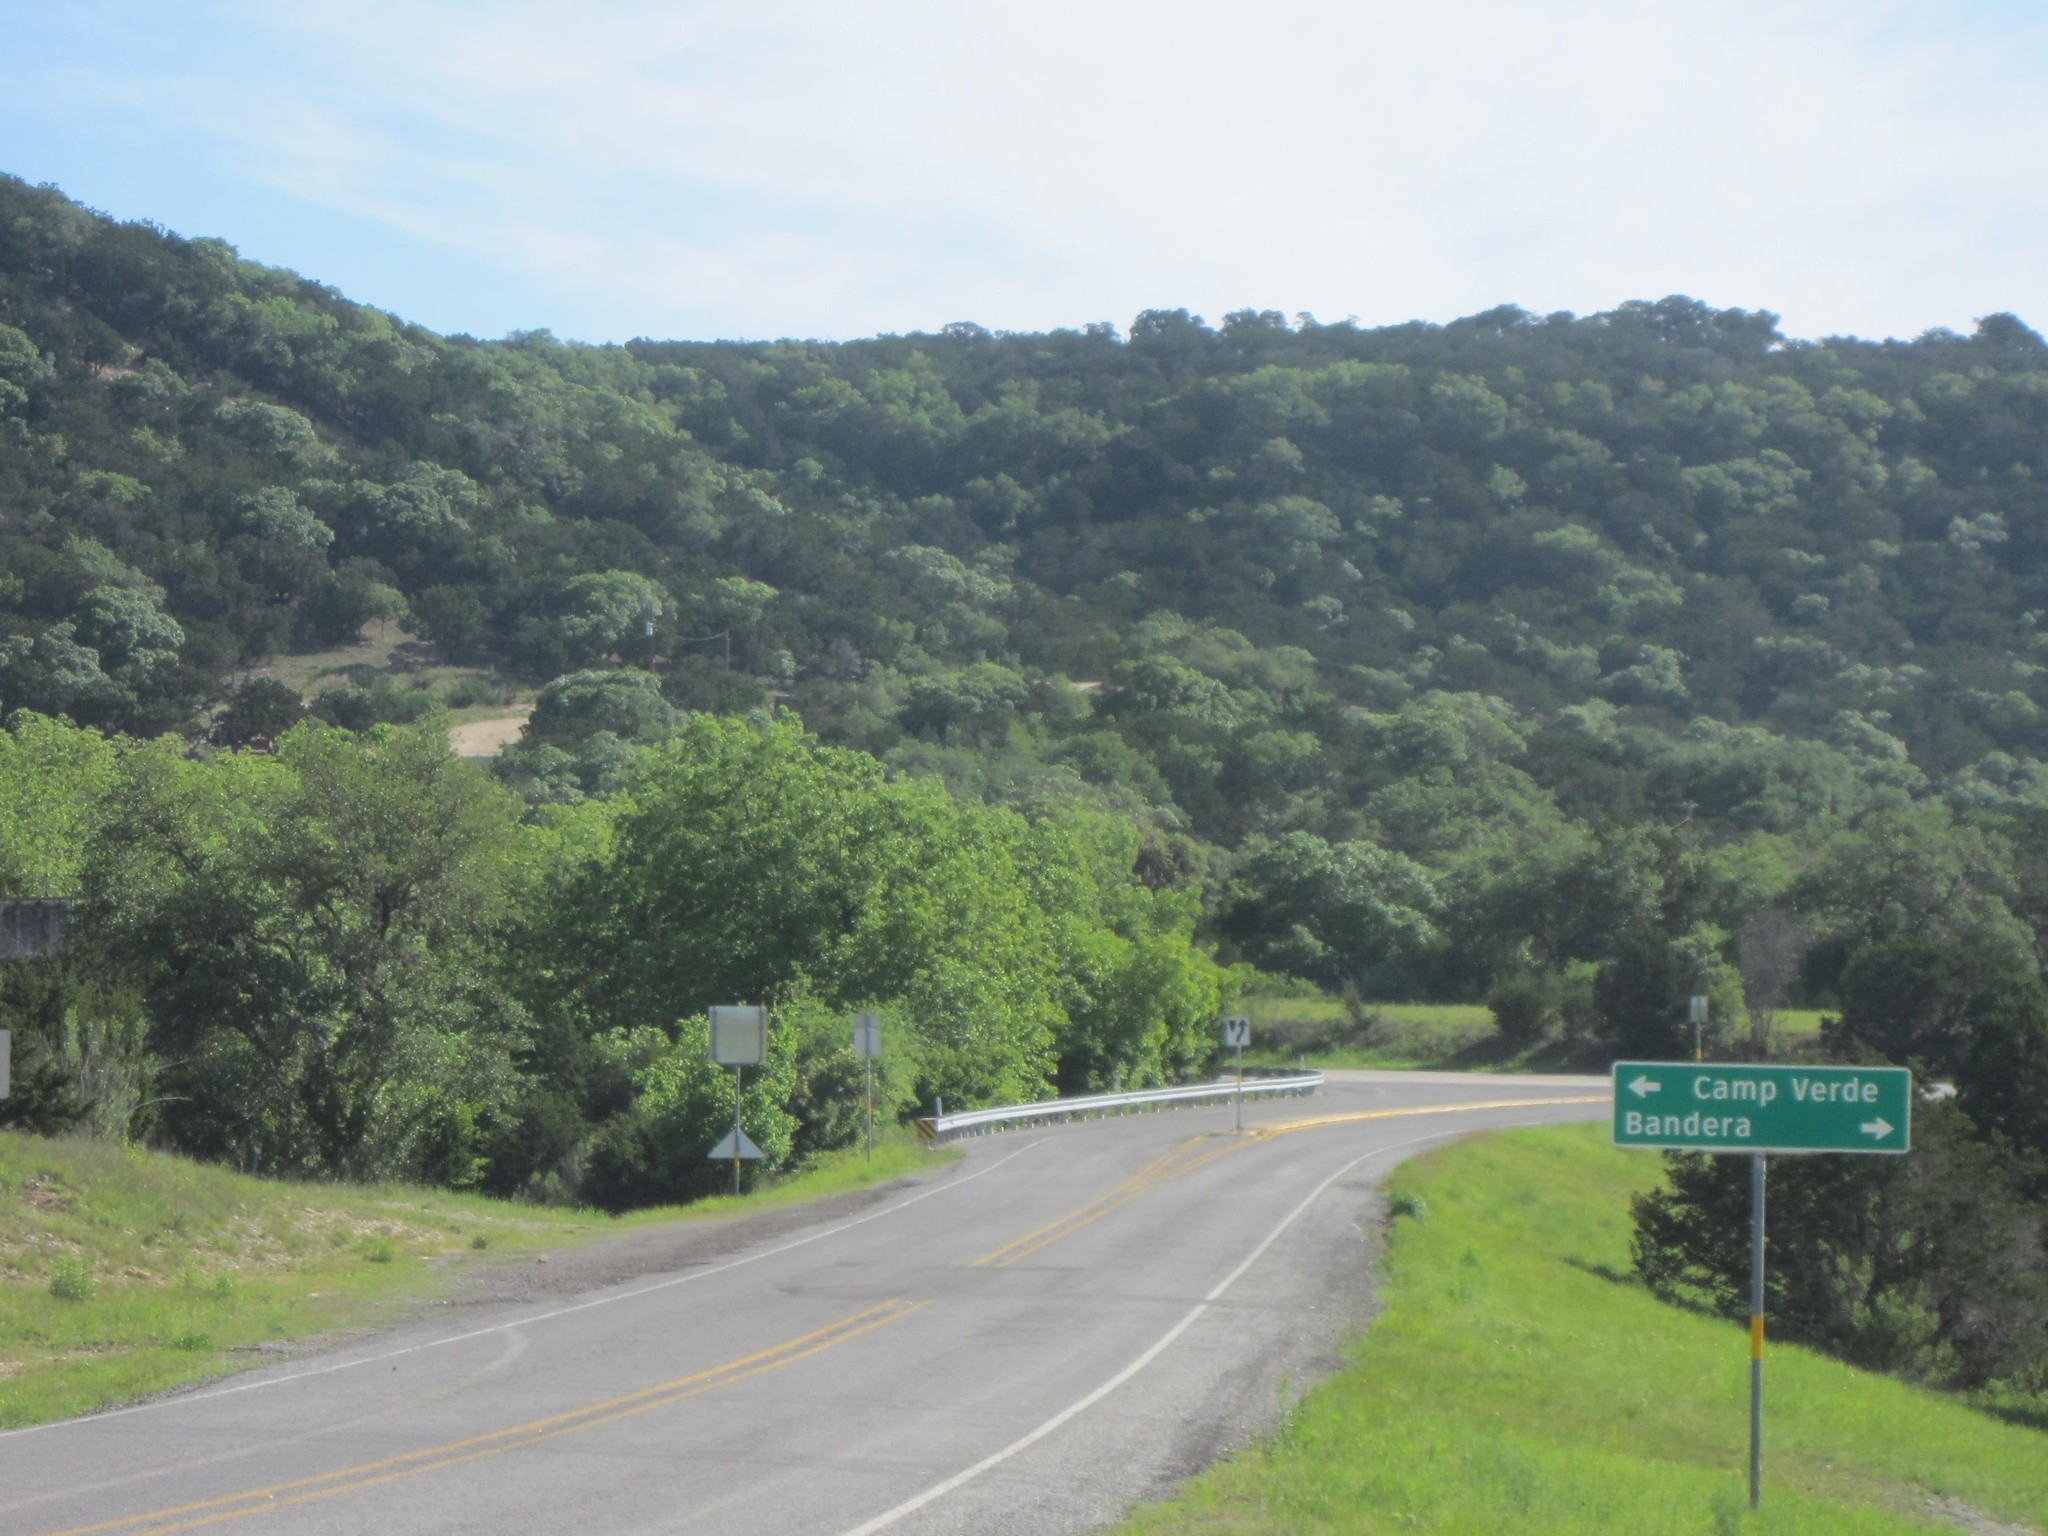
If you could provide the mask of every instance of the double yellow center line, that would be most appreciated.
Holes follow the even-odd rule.
[[[816,1355],[908,1316],[929,1302],[895,1298],[842,1318],[824,1327],[738,1359],[639,1390],[499,1430],[310,1477],[255,1488],[207,1500],[53,1532],[49,1536],[78,1536],[119,1532],[126,1536],[165,1536],[320,1500],[463,1464],[603,1426],[720,1389]]]
[[[1187,1140],[1124,1180],[1079,1207],[973,1260],[973,1267],[1008,1267],[1016,1264],[1098,1220],[1150,1190],[1237,1149],[1236,1141],[1213,1146],[1216,1138],[1201,1136]]]
[[[1126,1179],[1073,1210],[973,1260],[973,1267],[1007,1267],[1016,1265],[1104,1217],[1143,1194],[1218,1159],[1286,1134],[1338,1125],[1389,1119],[1512,1108],[1559,1106],[1606,1102],[1606,1094],[1539,1098],[1527,1097],[1315,1116],[1248,1127],[1242,1135],[1229,1137],[1205,1135],[1190,1138]]]
[[[734,1360],[629,1393],[487,1433],[343,1469],[209,1499],[49,1533],[56,1536],[167,1536],[337,1496],[464,1464],[607,1425],[759,1376],[824,1352],[906,1317],[930,1303],[897,1297],[847,1315],[826,1326]],[[1243,1136],[1192,1136],[1083,1205],[975,1259],[974,1267],[1007,1267],[1020,1263],[1152,1190],[1223,1157],[1283,1135],[1335,1125],[1497,1109],[1605,1103],[1603,1094],[1546,1098],[1512,1098],[1308,1117],[1251,1127]]]

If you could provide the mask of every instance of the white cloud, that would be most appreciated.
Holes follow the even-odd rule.
[[[583,294],[581,329],[606,334],[852,334],[969,319],[1012,329],[1127,318],[1143,306],[1271,307],[1379,322],[1467,313],[1501,302],[1584,311],[1669,292],[1782,311],[1793,332],[1909,333],[2005,307],[2043,317],[2048,232],[2034,163],[2048,118],[2037,88],[2040,30],[1934,31],[1922,11],[1896,5],[1457,0],[975,4],[912,0],[501,5],[438,0],[272,1],[243,16],[276,49],[270,78],[173,82],[186,116],[229,143],[246,174]]]

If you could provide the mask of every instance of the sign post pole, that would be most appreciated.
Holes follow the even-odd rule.
[[[1706,996],[1695,994],[1688,998],[1688,1011],[1689,1021],[1692,1026],[1694,1047],[1693,1058],[1696,1062],[1703,1060],[1703,1027],[1708,1018],[1709,1000]]]
[[[1751,1158],[1750,1389],[1749,1501],[1752,1509],[1760,1507],[1762,1459],[1762,1362],[1765,1324],[1766,1154],[1834,1153],[1900,1155],[1910,1151],[1911,1074],[1903,1068],[1804,1067],[1668,1062],[1616,1062],[1613,1066],[1613,1142],[1618,1146],[1747,1155]]]
[[[708,1154],[715,1161],[730,1153],[733,1164],[733,1194],[738,1197],[741,1189],[741,1161],[746,1158],[761,1158],[763,1154],[744,1135],[741,1119],[744,1070],[747,1065],[764,1066],[766,1059],[768,1018],[764,1006],[713,1006],[709,1011],[711,1057],[714,1064],[733,1067],[735,1074],[733,1130],[728,1141],[723,1139]]]
[[[1225,1045],[1234,1049],[1236,1060],[1236,1091],[1234,1097],[1234,1129],[1241,1134],[1243,1127],[1242,1113],[1244,1076],[1243,1052],[1249,1042],[1250,1021],[1248,1016],[1229,1016],[1224,1020],[1223,1035]]]
[[[739,1150],[741,1131],[741,1107],[744,1066],[735,1065],[735,1088],[732,1171],[733,1175],[733,1194],[737,1198],[741,1191],[741,1161]]]
[[[1762,1364],[1764,1327],[1766,1157],[1760,1153],[1752,1157],[1751,1185],[1752,1205],[1751,1230],[1750,1419],[1749,1502],[1752,1510],[1759,1508],[1762,1459]]]
[[[856,1014],[854,1019],[853,1042],[855,1053],[862,1058],[864,1066],[864,1107],[866,1138],[866,1158],[871,1164],[873,1152],[873,1059],[881,1053],[881,1019],[877,1013],[864,1012]]]

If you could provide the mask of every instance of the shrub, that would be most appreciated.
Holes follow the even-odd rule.
[[[1564,1031],[1568,1037],[1576,1041],[1590,1042],[1599,1036],[1601,1017],[1596,992],[1596,984],[1600,967],[1596,961],[1575,960],[1567,963],[1559,980],[1559,1016]]]
[[[53,1267],[48,1291],[54,1299],[72,1302],[84,1302],[93,1299],[97,1292],[97,1283],[88,1260],[80,1257],[68,1256],[57,1259]]]
[[[1561,1020],[1562,989],[1556,972],[1544,970],[1527,970],[1511,973],[1496,982],[1488,998],[1488,1004],[1502,1038],[1517,1046],[1532,1045],[1555,1031]]]
[[[444,689],[442,699],[449,708],[459,709],[481,704],[499,705],[507,701],[507,691],[487,679],[474,675],[455,678]]]
[[[1958,1388],[2040,1379],[2048,1373],[2048,1292],[2040,1282],[2041,1213],[2023,1197],[2024,1165],[2016,1165],[1997,1143],[1981,1139],[1954,1103],[1928,1100],[1915,1105],[1911,1157],[1778,1157],[1769,1164],[1768,1310],[1778,1333],[1864,1367]],[[1749,1311],[1749,1165],[1745,1158],[1669,1152],[1665,1187],[1635,1197],[1632,1248],[1636,1271],[1654,1294],[1740,1320]]]

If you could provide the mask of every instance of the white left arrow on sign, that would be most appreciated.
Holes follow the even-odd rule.
[[[1639,1075],[1626,1086],[1639,1097],[1644,1097],[1652,1093],[1661,1092],[1663,1085],[1650,1079],[1644,1075]]]

